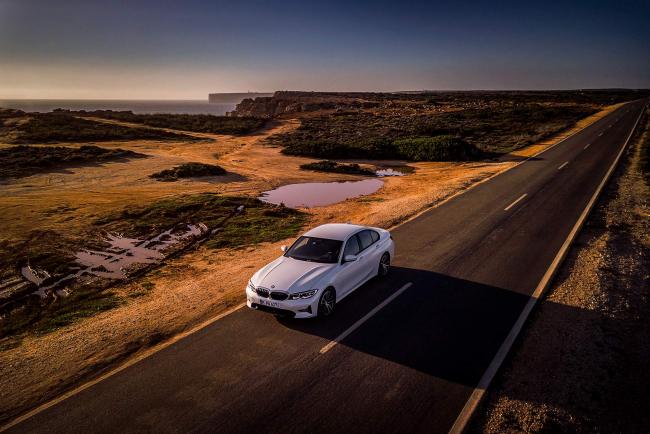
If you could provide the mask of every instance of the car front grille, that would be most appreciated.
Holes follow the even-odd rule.
[[[257,287],[255,290],[258,296],[265,298],[269,298],[280,301],[287,300],[289,296],[289,294],[285,292],[281,291],[270,291],[269,289],[262,287]]]
[[[279,291],[272,291],[270,294],[270,298],[274,300],[281,300],[279,301],[285,300],[287,299],[289,295],[287,293]]]

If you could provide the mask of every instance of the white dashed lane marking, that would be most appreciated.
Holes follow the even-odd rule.
[[[504,211],[507,211],[517,204],[519,202],[524,199],[527,195],[527,193],[525,193],[505,208]]]
[[[325,354],[358,328],[364,323],[401,294],[412,285],[412,281],[402,286],[402,287],[356,322],[350,327],[322,348],[319,352],[321,354]]]

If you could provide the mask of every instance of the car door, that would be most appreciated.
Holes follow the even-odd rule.
[[[376,240],[372,235],[372,230],[363,230],[358,234],[359,242],[361,249],[358,262],[360,262],[363,266],[359,268],[362,273],[361,281],[367,280],[375,274],[378,262],[377,255],[375,240]]]
[[[377,231],[373,230],[369,230],[372,238],[372,258],[371,262],[375,263],[377,266],[373,269],[370,270],[373,276],[378,272],[379,264],[380,259],[383,253],[382,246],[384,243],[379,242],[381,236]]]
[[[383,253],[382,247],[383,243],[380,243],[379,240],[381,237],[378,232],[371,229],[369,229],[370,235],[372,238],[372,244],[370,248],[371,252],[369,253],[372,257],[369,262],[372,265],[368,271],[371,277],[375,276],[379,270],[379,261]]]
[[[359,256],[356,261],[348,262],[344,262],[345,255],[359,255],[361,249],[357,235],[355,234],[349,238],[346,242],[341,259],[340,270],[335,280],[335,286],[337,289],[337,298],[340,299],[349,293],[353,289],[360,284],[364,277],[364,265]]]

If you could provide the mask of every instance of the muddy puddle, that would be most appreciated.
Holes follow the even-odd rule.
[[[67,282],[75,281],[85,277],[97,277],[111,279],[127,279],[127,271],[137,265],[157,263],[165,257],[164,252],[175,244],[205,235],[208,231],[208,227],[201,223],[197,225],[189,224],[180,225],[147,239],[128,238],[118,234],[109,234],[105,240],[109,246],[102,250],[92,250],[88,249],[80,251],[75,254],[75,261],[78,266],[71,268],[75,271],[45,286],[41,286],[45,279],[51,277],[45,271],[24,267],[22,273],[25,278],[38,286],[37,294],[42,297],[47,297],[53,289]],[[68,292],[64,289],[56,291],[58,295],[66,296]]]
[[[374,193],[382,187],[383,181],[376,179],[368,179],[359,181],[315,183],[303,183],[286,185],[270,191],[263,192],[259,199],[266,202],[278,205],[283,204],[288,207],[294,208],[299,207],[316,207],[330,205],[344,200]]]

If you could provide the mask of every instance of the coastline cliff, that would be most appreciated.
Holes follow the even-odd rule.
[[[229,112],[229,116],[251,116],[268,118],[286,114],[326,110],[361,108],[372,108],[381,105],[377,98],[368,99],[371,95],[375,97],[381,94],[359,93],[312,92],[290,91],[277,91],[271,96],[251,98],[246,98],[237,105],[234,111]]]
[[[244,99],[248,98],[265,97],[272,96],[274,93],[250,92],[244,93],[210,93],[208,96],[208,102],[211,103],[234,104],[240,103]]]

